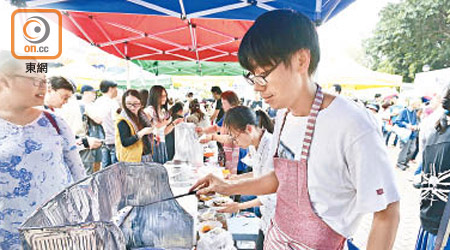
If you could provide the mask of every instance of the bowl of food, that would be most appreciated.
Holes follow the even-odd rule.
[[[205,221],[200,223],[199,226],[199,231],[200,235],[206,234],[207,233],[216,228],[222,228],[222,223],[218,222],[220,221],[215,221],[209,220],[211,221]]]
[[[205,205],[211,208],[217,209],[221,209],[223,208],[225,204],[233,202],[234,201],[230,198],[226,196],[219,196],[205,202]]]
[[[202,212],[199,211],[200,215],[199,214],[198,218],[200,222],[209,221],[215,220],[215,217],[216,211],[212,209],[208,208]]]
[[[214,197],[215,196],[204,195],[200,195],[199,198],[199,200],[206,202],[213,199]]]

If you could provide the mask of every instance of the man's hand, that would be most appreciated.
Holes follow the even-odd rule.
[[[227,203],[221,206],[224,208],[217,210],[217,212],[222,213],[236,213],[240,211],[240,203],[234,202],[229,202],[231,203]]]
[[[208,143],[213,140],[213,135],[208,135],[204,136],[203,138],[201,138],[199,142],[202,144],[204,144]]]
[[[96,149],[102,146],[103,142],[102,140],[94,137],[87,137],[88,142],[89,146],[89,149]]]
[[[197,134],[202,134],[203,133],[203,129],[201,127],[197,127],[196,126],[195,131]]]
[[[197,195],[208,195],[216,193],[216,192],[221,194],[228,195],[232,195],[226,191],[228,191],[229,184],[227,183],[222,179],[212,174],[208,174],[208,175],[200,179],[191,187],[189,191],[197,190]]]
[[[152,133],[153,132],[153,128],[149,127],[144,127],[144,128],[140,130],[137,134],[139,138],[141,138],[145,135],[148,135]]]

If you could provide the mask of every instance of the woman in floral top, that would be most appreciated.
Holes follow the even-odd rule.
[[[12,58],[10,51],[0,51],[0,98],[3,102],[0,106],[0,249],[21,249],[18,228],[35,209],[70,184],[85,177],[84,169],[75,144],[75,138],[66,123],[61,118],[34,107],[43,105],[47,87],[44,74],[26,73],[26,63]]]

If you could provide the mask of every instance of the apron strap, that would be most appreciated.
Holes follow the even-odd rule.
[[[316,122],[319,111],[323,101],[323,94],[319,85],[317,85],[317,89],[315,99],[312,105],[310,113],[308,119],[306,127],[305,135],[304,136],[301,154],[301,161],[306,161],[308,158],[312,141],[313,136],[315,129]]]
[[[320,86],[316,83],[317,88],[315,98],[311,108],[310,113],[308,119],[307,125],[302,147],[301,158],[302,161],[307,159],[309,155],[309,151],[315,127],[316,119],[321,106],[323,101],[323,93]],[[279,157],[278,152],[281,140],[281,135],[284,128],[286,122],[287,116],[290,111],[289,110],[285,112],[280,131],[279,135],[276,149],[274,157]]]
[[[284,115],[284,116],[280,130],[280,133],[279,133],[277,145],[274,157],[276,158],[280,157],[278,155],[278,152],[281,140],[281,134],[284,128],[287,116],[289,112],[289,110],[287,110]]]

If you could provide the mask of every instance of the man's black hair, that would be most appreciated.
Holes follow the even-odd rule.
[[[220,94],[218,95],[222,94],[222,91],[220,87],[218,86],[214,86],[211,88],[211,92],[216,94]]]
[[[178,113],[181,109],[182,111],[184,106],[182,102],[176,102],[169,110],[170,116],[171,114],[172,120],[174,120],[178,118],[177,112]]]
[[[266,12],[257,18],[255,22],[244,36],[240,45],[238,56],[241,66],[253,73],[257,67],[267,67],[272,66],[281,61],[287,66],[290,66],[290,60],[293,54],[301,49],[305,49],[309,50],[311,55],[310,64],[308,70],[309,75],[314,74],[320,59],[320,51],[317,32],[315,26],[308,17],[293,10],[283,9]]]
[[[63,89],[71,91],[73,93],[75,93],[75,89],[73,84],[69,82],[66,78],[58,76],[53,76],[55,77],[50,77],[48,80],[48,82],[50,86],[53,90]]]
[[[102,80],[100,84],[100,91],[103,93],[107,93],[111,87],[117,87],[117,83],[114,82],[109,80]]]
[[[340,94],[342,90],[342,89],[341,85],[337,84],[334,84],[333,87],[334,88],[336,92]]]

